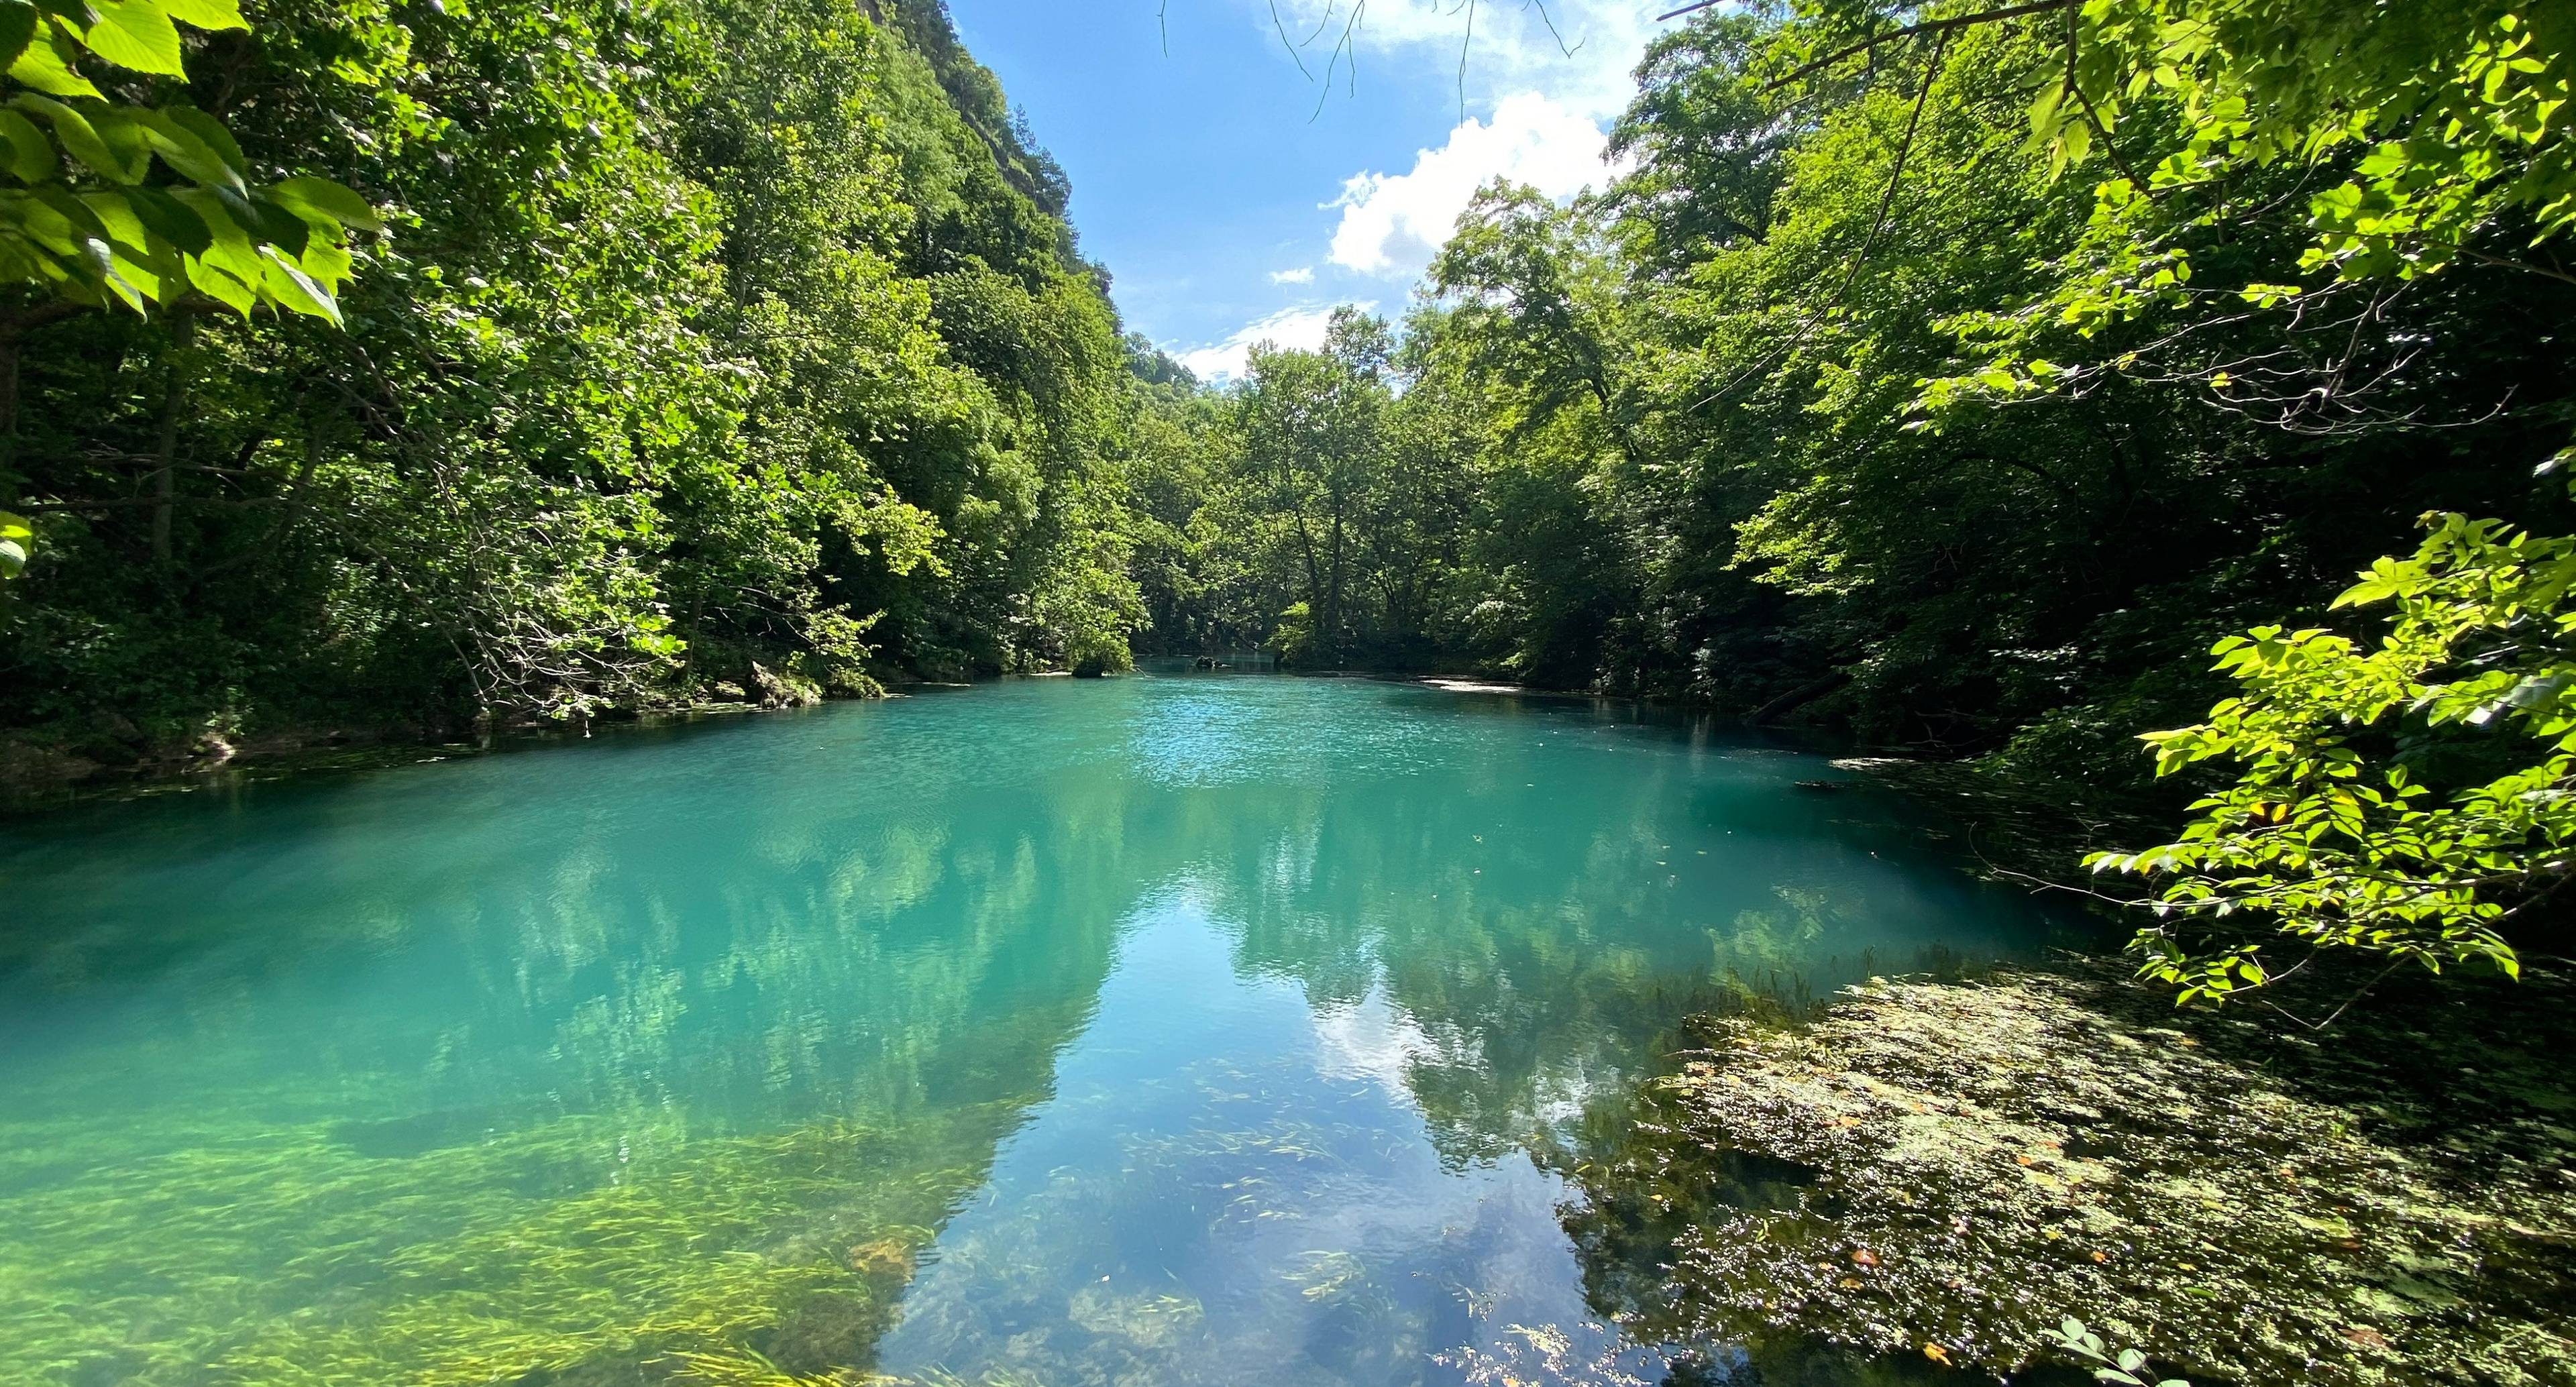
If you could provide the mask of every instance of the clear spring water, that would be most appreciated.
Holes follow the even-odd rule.
[[[1105,681],[1031,680],[363,773],[304,777],[48,813],[0,827],[0,1382],[12,1384],[780,1384],[801,1378],[1014,1384],[1362,1384],[1657,1380],[1661,1353],[1600,1322],[1558,1215],[1587,1112],[1613,1115],[1677,1020],[1734,980],[1818,992],[1940,949],[1971,958],[2027,953],[2049,928],[2019,896],[1980,887],[1925,850],[1923,825],[1874,790],[1801,788],[1838,775],[1815,757],[1608,705],[1282,677],[1144,676]]]

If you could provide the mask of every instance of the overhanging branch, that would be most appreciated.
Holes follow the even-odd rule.
[[[1983,12],[1926,21],[1881,33],[1811,61],[1766,85],[1766,90],[1775,89],[1889,42],[2031,15],[2075,8],[2081,0],[2034,0]],[[1657,16],[1659,23],[1715,7],[1724,0],[1700,0]]]

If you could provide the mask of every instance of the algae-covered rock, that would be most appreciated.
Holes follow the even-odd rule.
[[[2316,1033],[2266,1012],[2187,1013],[2100,965],[2072,964],[1973,985],[1899,981],[1856,989],[1808,1030],[1709,1020],[1683,1070],[1663,1084],[1622,1146],[1575,1171],[1591,1199],[1568,1217],[1600,1296],[1649,1337],[1731,1343],[1798,1333],[2002,1369],[2026,1361],[2071,1313],[2208,1381],[2262,1384],[2576,1383],[2576,1173],[2564,1113],[2564,992],[2430,987],[2404,1004]],[[1783,1199],[1778,1171],[1812,1173]]]

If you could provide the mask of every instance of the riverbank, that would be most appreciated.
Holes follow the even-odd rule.
[[[484,734],[462,723],[393,719],[284,722],[254,729],[215,727],[176,731],[147,730],[122,717],[101,712],[83,724],[0,730],[0,811],[35,808],[66,801],[182,790],[242,775],[265,779],[308,772],[362,769],[467,755],[587,735],[595,728],[667,724],[811,707],[820,703],[908,696],[917,691],[971,688],[974,683],[926,678],[871,681],[856,695],[771,675],[767,682],[711,684],[718,697],[692,703],[606,715],[587,725],[524,721]],[[1440,677],[1367,671],[1287,672],[1298,677],[1384,678],[1447,687]],[[1476,683],[1472,691],[1548,695],[1553,691]],[[989,677],[1068,677],[1075,671],[1049,670]]]
[[[2392,979],[2359,1011],[2312,1031],[2352,980],[2323,978],[2277,999],[2307,1023],[2251,1006],[2183,1011],[2109,962],[2069,959],[1976,982],[1882,981],[1852,991],[1803,1029],[1738,1018],[1695,1022],[1684,1068],[1649,1091],[1629,1138],[1576,1173],[1589,1202],[1568,1224],[1597,1264],[1640,1268],[1611,1295],[1636,1332],[1673,1341],[1748,1342],[1794,1334],[2004,1372],[2029,1360],[2070,1314],[2202,1383],[2559,1386],[2576,1381],[2576,1117],[2564,1059],[2575,1036],[2567,980]]]
[[[89,731],[14,729],[0,732],[0,809],[25,809],[63,801],[184,789],[234,776],[272,778],[312,772],[362,769],[471,755],[589,735],[594,729],[675,724],[810,707],[826,702],[902,697],[914,690],[971,687],[931,680],[873,687],[862,695],[833,694],[804,697],[722,698],[606,717],[581,725],[525,721],[482,735],[464,726],[403,721],[290,723],[249,733],[212,730],[156,737],[121,719],[99,719]]]

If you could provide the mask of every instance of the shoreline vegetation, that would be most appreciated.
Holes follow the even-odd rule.
[[[595,730],[655,726],[908,696],[918,691],[970,689],[983,681],[896,679],[851,694],[772,684],[760,698],[724,697],[692,704],[613,712],[578,724],[534,717],[480,734],[469,728],[411,725],[282,727],[246,736],[208,731],[156,741],[122,719],[98,719],[99,733],[79,743],[18,731],[0,731],[0,813],[71,799],[154,791],[196,778],[237,772],[277,777],[302,771],[408,764],[451,755],[483,753],[588,736]],[[1616,696],[1594,690],[1530,686],[1474,673],[1426,673],[1415,669],[1233,670],[1187,668],[1187,672],[1407,682],[1449,693],[1617,701],[1689,716],[1714,716],[1708,709],[1654,696]],[[1946,795],[2026,809],[2033,796],[1997,791],[1983,778],[1949,776],[1912,757],[1852,755],[1836,759],[1836,767],[1873,774],[1926,799]],[[1008,678],[1084,677],[1078,671],[1038,669],[999,677]],[[1813,736],[1807,729],[1742,724],[1743,730]],[[1194,666],[1193,656],[1152,654],[1144,659]]]

